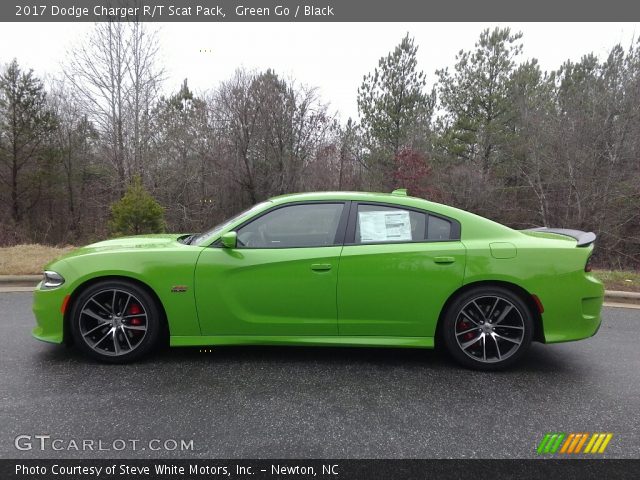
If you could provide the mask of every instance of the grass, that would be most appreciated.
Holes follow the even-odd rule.
[[[594,269],[593,274],[604,283],[607,290],[616,290],[623,291],[640,292],[640,272],[628,271],[618,271]]]
[[[0,275],[17,275],[40,274],[44,265],[55,258],[75,248],[74,246],[53,247],[35,244],[27,244],[8,247],[0,247]],[[640,292],[640,272],[626,271],[618,271],[594,269],[593,274],[605,283],[606,289]]]
[[[46,246],[37,244],[24,244],[8,247],[0,247],[0,275],[17,275],[40,274],[44,265],[59,256],[70,251],[76,247],[71,246],[59,247]]]

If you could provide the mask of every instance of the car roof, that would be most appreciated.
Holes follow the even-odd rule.
[[[273,204],[278,205],[295,202],[332,201],[346,201],[377,202],[412,207],[455,219],[463,224],[463,237],[465,228],[471,237],[482,238],[513,233],[515,232],[507,227],[486,218],[461,209],[420,198],[407,195],[405,190],[396,190],[392,193],[341,191],[314,192],[298,193],[277,196],[269,199]]]
[[[376,202],[401,205],[421,209],[427,210],[444,215],[456,217],[467,212],[462,211],[453,207],[429,201],[425,199],[416,197],[408,196],[405,190],[397,190],[392,193],[366,192],[342,191],[312,192],[298,193],[282,195],[268,199],[275,205],[294,202],[317,201],[347,201]]]
[[[427,203],[432,203],[424,199],[416,197],[412,197],[402,193],[386,193],[372,192],[350,191],[323,191],[321,192],[306,192],[289,194],[272,197],[268,199],[277,204],[295,201],[339,200],[375,201],[382,202],[397,203],[404,204],[408,201],[417,201]]]

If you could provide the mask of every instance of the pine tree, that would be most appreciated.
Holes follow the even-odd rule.
[[[366,143],[370,153],[369,163],[372,170],[377,170],[381,175],[383,186],[390,187],[389,181],[393,178],[394,160],[403,148],[409,146],[413,147],[424,140],[428,131],[435,101],[435,93],[425,94],[426,84],[425,74],[417,69],[417,47],[407,33],[395,50],[379,60],[378,68],[364,77],[363,82],[358,91],[358,107]]]
[[[44,87],[40,80],[31,71],[23,72],[15,58],[0,75],[0,168],[0,180],[8,186],[11,215],[14,222],[20,222],[26,208],[23,200],[36,188],[34,168],[28,171],[28,167],[34,167],[45,148],[44,144],[48,134],[55,128],[55,119],[48,107]]]
[[[118,201],[113,204],[111,208],[112,218],[110,225],[111,232],[116,235],[135,235],[147,233],[158,233],[164,231],[165,224],[164,219],[164,210],[160,204],[146,191],[139,176],[135,176],[123,197]]]
[[[449,113],[441,119],[443,134],[443,146],[448,153],[459,159],[477,162],[485,174],[499,155],[501,145],[510,133],[510,126],[513,112],[510,94],[510,81],[516,65],[515,60],[522,50],[520,41],[522,33],[512,34],[509,28],[482,31],[474,51],[461,51],[456,57],[456,61],[453,74],[446,69],[435,72],[439,78],[439,96],[441,105]]]

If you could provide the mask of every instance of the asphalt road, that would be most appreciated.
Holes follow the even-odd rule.
[[[536,457],[535,447],[546,432],[612,432],[614,436],[604,457],[638,457],[640,453],[640,310],[605,308],[603,326],[595,337],[581,342],[544,346],[535,343],[524,363],[504,373],[481,373],[460,369],[443,356],[433,351],[329,348],[227,347],[206,354],[196,349],[178,349],[162,352],[142,363],[124,366],[101,365],[81,357],[74,349],[41,343],[31,338],[32,318],[29,293],[0,293],[0,458],[75,458],[79,457],[132,458],[163,457],[202,458],[425,458],[438,457],[469,458]],[[193,440],[194,451],[153,451],[165,440]],[[102,441],[103,451],[85,452],[73,450],[73,441],[80,445],[83,440]],[[41,449],[34,435],[50,435],[64,451]],[[17,435],[32,435],[32,450],[17,451],[13,442]]]

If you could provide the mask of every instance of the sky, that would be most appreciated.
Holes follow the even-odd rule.
[[[582,55],[592,52],[604,58],[612,46],[619,42],[627,48],[640,34],[640,23],[326,23],[211,23],[152,23],[149,27],[159,29],[161,61],[167,71],[164,89],[167,93],[177,90],[185,77],[196,92],[214,88],[221,82],[231,77],[238,67],[259,70],[271,68],[283,76],[309,86],[317,87],[323,102],[329,103],[330,111],[337,111],[343,121],[350,117],[357,118],[356,95],[364,75],[375,68],[379,59],[393,49],[407,32],[414,37],[418,47],[418,65],[427,75],[428,86],[435,82],[435,69],[454,66],[456,54],[462,49],[472,49],[482,30],[496,26],[508,26],[514,31],[523,31],[524,54],[520,58],[537,58],[543,70],[556,70],[566,59],[579,60]],[[32,68],[40,77],[60,75],[66,59],[91,31],[93,23],[0,23],[0,63],[4,64],[15,57],[23,67]]]

